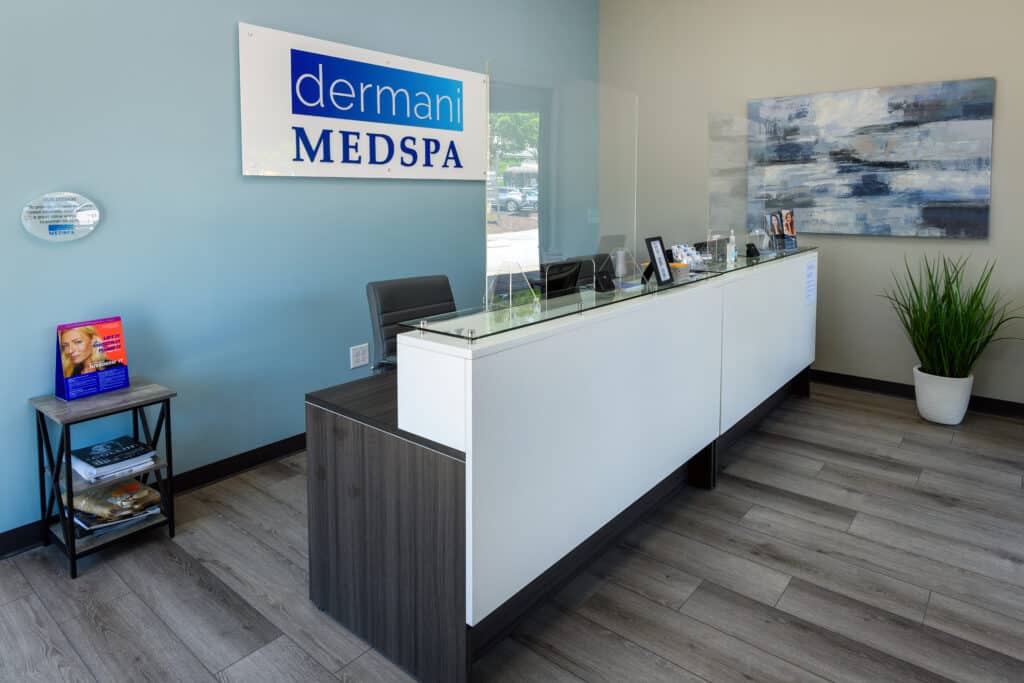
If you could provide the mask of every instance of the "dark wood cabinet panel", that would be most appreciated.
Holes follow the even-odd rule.
[[[465,576],[465,463],[369,425],[307,404],[309,528],[310,532],[310,595],[315,604],[370,643],[383,654],[423,681],[465,681],[466,673]]]

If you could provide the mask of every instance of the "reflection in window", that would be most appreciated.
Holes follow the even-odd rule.
[[[490,116],[490,166],[487,185],[487,276],[519,270],[532,271],[539,267],[540,176],[539,172],[540,112],[492,112]]]

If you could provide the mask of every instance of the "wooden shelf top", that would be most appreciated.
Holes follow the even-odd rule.
[[[66,402],[52,394],[33,398],[29,402],[37,410],[58,424],[69,425],[159,402],[177,396],[176,392],[142,377],[131,377],[129,387],[122,389]]]

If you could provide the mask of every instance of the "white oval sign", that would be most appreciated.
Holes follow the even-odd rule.
[[[71,241],[87,236],[93,232],[99,222],[100,214],[96,205],[90,200],[79,194],[67,192],[54,192],[43,195],[28,203],[24,208],[22,214],[22,224],[29,233],[43,240],[55,242]]]

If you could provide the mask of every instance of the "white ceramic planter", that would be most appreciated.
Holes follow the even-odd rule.
[[[914,369],[915,394],[918,411],[923,418],[929,421],[941,424],[954,425],[961,423],[967,411],[973,385],[974,378],[972,374],[966,378],[948,378],[922,372],[918,364]]]

